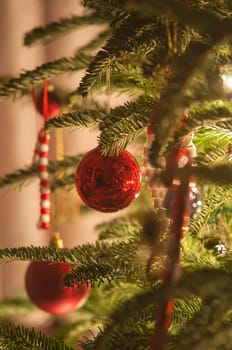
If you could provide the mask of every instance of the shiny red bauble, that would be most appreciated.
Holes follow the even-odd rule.
[[[90,286],[84,285],[78,287],[78,285],[74,285],[74,287],[68,287],[64,286],[63,279],[65,275],[71,272],[70,264],[66,263],[48,262],[32,262],[28,267],[25,278],[25,284],[27,293],[31,301],[39,308],[51,314],[62,314],[70,312],[81,307],[85,303],[89,296],[90,292]]]
[[[75,177],[76,188],[79,195],[83,202],[93,209],[103,212],[114,212],[126,207],[139,195],[141,184],[141,173],[140,168],[135,158],[126,150],[121,151],[118,156],[106,157],[101,154],[98,146],[85,155],[77,166]]]
[[[61,111],[61,103],[59,97],[53,92],[48,92],[48,102],[47,119],[49,119],[55,117],[59,115]],[[43,115],[43,92],[41,92],[38,96],[36,103],[36,108],[41,115]]]

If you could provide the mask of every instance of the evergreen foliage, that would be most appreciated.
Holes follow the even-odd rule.
[[[50,23],[45,27],[38,27],[29,32],[25,34],[24,41],[24,46],[31,46],[35,44],[43,43],[47,43],[55,39],[64,34],[66,34],[70,31],[74,30],[82,26],[93,24],[101,24],[106,22],[99,18],[95,16],[82,16],[84,17],[73,16],[69,18],[64,18],[57,22]]]
[[[55,128],[74,127],[97,128],[100,132],[98,140],[102,155],[109,156],[117,154],[131,143],[145,144],[145,130],[149,123],[155,136],[149,151],[149,160],[155,172],[152,180],[157,187],[167,185],[170,178],[177,177],[186,185],[186,179],[196,177],[203,204],[200,213],[191,219],[181,243],[179,262],[180,275],[175,282],[165,280],[166,264],[174,261],[176,237],[172,234],[177,231],[181,220],[174,211],[171,221],[162,207],[154,210],[153,203],[146,200],[146,192],[151,196],[150,190],[143,187],[141,195],[129,209],[126,215],[98,225],[96,229],[99,241],[72,248],[37,247],[33,246],[0,249],[0,261],[5,262],[15,260],[30,261],[69,262],[73,270],[64,277],[64,284],[72,287],[76,282],[93,286],[93,293],[86,305],[80,310],[79,319],[65,329],[61,327],[57,338],[51,338],[35,330],[12,324],[8,321],[7,305],[0,305],[4,316],[0,323],[0,349],[41,349],[72,350],[78,341],[82,349],[91,350],[164,350],[231,349],[231,320],[232,300],[231,296],[232,252],[231,234],[232,176],[231,150],[232,136],[232,109],[231,94],[224,90],[222,75],[231,65],[231,50],[232,6],[229,0],[204,1],[200,0],[164,0],[160,1],[142,0],[84,0],[82,4],[92,11],[90,16],[63,18],[46,26],[34,29],[25,35],[24,44],[29,46],[39,43],[46,43],[82,26],[92,24],[104,24],[104,30],[88,44],[75,52],[73,56],[44,64],[32,71],[28,71],[2,82],[0,88],[0,98],[4,99],[19,93],[29,93],[33,87],[64,73],[87,69],[77,89],[66,94],[61,102],[65,105],[65,113],[47,121],[45,127],[48,132]],[[194,140],[198,153],[194,166],[165,169],[162,162],[180,143],[181,138],[193,129],[195,133]],[[79,154],[49,163],[49,173],[53,192],[60,187],[71,187],[74,183],[74,168],[83,155]],[[160,307],[170,300],[175,301],[166,344],[160,335],[157,347],[153,345]],[[33,165],[0,178],[0,187],[23,185],[38,175],[38,166]],[[98,104],[97,95],[105,89],[110,93],[127,94],[128,100],[123,104],[111,109]],[[182,116],[187,111],[188,117],[182,129],[178,127]],[[223,256],[217,248],[218,243],[227,246]],[[70,345],[66,344],[69,332],[76,335]],[[12,302],[11,307],[19,308],[23,305]],[[92,332],[90,336],[82,337],[87,331]],[[181,211],[181,204],[174,210]]]
[[[64,174],[69,170],[74,168],[83,155],[81,154],[75,156],[69,156],[65,157],[63,161],[51,161],[49,164],[49,172],[51,183],[52,188],[56,188],[64,186],[66,184],[70,184],[68,180],[68,176],[64,179]],[[31,166],[23,169],[19,169],[15,172],[10,174],[6,174],[3,178],[0,179],[0,188],[13,185],[24,185],[29,182],[32,178],[38,177],[38,167],[36,163]],[[60,174],[62,174],[62,178],[60,178]]]
[[[51,338],[46,336],[40,332],[38,332],[33,329],[30,330],[22,326],[15,326],[7,322],[1,322],[0,327],[0,345],[2,349],[11,350],[17,349],[21,350],[27,350],[25,349],[32,350],[39,349],[64,350],[73,350],[73,348],[67,345],[61,341],[56,339]]]

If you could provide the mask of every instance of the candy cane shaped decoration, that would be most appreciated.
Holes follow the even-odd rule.
[[[48,159],[49,145],[50,135],[46,134],[44,130],[45,129],[42,129],[39,136],[39,160],[38,164],[40,183],[40,228],[47,230],[50,228],[50,205],[51,207],[50,198],[50,185],[48,169]]]
[[[39,136],[39,161],[38,165],[40,182],[40,228],[47,230],[50,228],[50,208],[51,204],[50,199],[50,185],[48,169],[48,165],[49,159],[48,161],[49,143],[50,137],[45,131],[43,127]],[[44,124],[48,118],[48,85],[45,79],[43,90],[43,109]]]
[[[50,186],[48,168],[49,159],[48,161],[49,145],[50,135],[46,134],[43,126],[38,135],[38,140],[34,152],[34,163],[38,164],[38,168],[40,183],[40,215],[39,228],[47,230],[50,228],[50,209],[51,205],[50,198]],[[43,87],[43,105],[42,107],[44,123],[46,122],[49,116],[48,109],[48,85],[45,79]],[[38,103],[35,93],[34,89],[32,89],[32,96],[35,108],[38,110],[37,101]]]

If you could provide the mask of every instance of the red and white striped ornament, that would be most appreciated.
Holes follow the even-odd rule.
[[[39,227],[42,229],[49,230],[50,226],[50,210],[51,206],[50,193],[50,185],[48,168],[49,158],[48,160],[49,147],[50,135],[45,132],[44,128],[43,126],[39,133],[37,142],[36,147],[34,153],[34,161],[38,166],[38,170],[40,182],[40,214]],[[49,116],[48,102],[48,85],[45,79],[43,90],[42,111],[44,123],[48,120]],[[32,89],[32,96],[35,108],[38,110],[37,101],[38,103],[35,93],[34,89]]]
[[[39,137],[39,157],[38,166],[40,182],[40,228],[48,230],[50,227],[50,209],[51,205],[50,198],[50,185],[48,169],[48,159],[49,145],[50,135],[46,134],[43,128],[40,132]]]

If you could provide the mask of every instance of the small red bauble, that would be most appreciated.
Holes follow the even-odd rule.
[[[79,287],[77,284],[72,287],[66,287],[63,283],[63,279],[65,275],[71,272],[70,264],[66,263],[48,262],[32,262],[28,267],[25,278],[25,284],[27,293],[32,302],[39,308],[51,314],[62,314],[70,312],[81,307],[85,303],[89,296],[91,290],[90,286],[83,285]]]
[[[76,170],[76,175],[75,179],[77,192],[85,204],[86,203],[89,207],[102,212],[114,212],[126,207],[139,195],[141,184],[141,173],[140,168],[135,158],[126,150],[121,151],[118,156],[108,157],[101,155],[99,147],[96,148],[88,152],[81,160]]]
[[[53,92],[48,92],[48,105],[47,118],[49,119],[55,117],[59,115],[61,111],[61,105],[59,97]],[[43,115],[43,92],[41,92],[38,97],[36,103],[36,108],[41,115]]]

